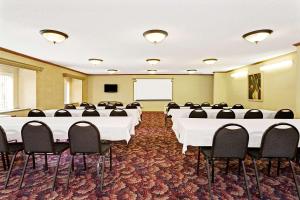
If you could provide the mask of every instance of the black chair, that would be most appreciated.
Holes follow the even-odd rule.
[[[84,102],[83,101],[80,105],[80,107],[84,107],[90,103]]]
[[[132,104],[138,107],[140,107],[141,106],[139,102],[133,102]]]
[[[76,109],[76,106],[72,104],[66,104],[64,108],[65,109]]]
[[[201,105],[201,107],[210,107],[210,103],[206,102],[203,102]]]
[[[167,119],[173,117],[167,113],[171,110],[169,109],[180,109],[180,106],[175,103],[171,102],[168,104],[167,110],[165,111],[167,111],[165,115],[165,126],[167,126]]]
[[[294,114],[292,110],[288,109],[282,109],[280,110],[279,110],[276,114],[274,118],[277,119],[294,119]]]
[[[223,109],[219,111],[216,117],[218,119],[235,119],[235,113],[230,109]]]
[[[263,114],[260,110],[256,109],[251,109],[247,111],[244,116],[244,119],[261,119],[263,118]]]
[[[232,109],[244,109],[244,106],[241,104],[237,104],[233,105]]]
[[[54,180],[53,179],[52,189],[54,192],[55,188],[55,184],[57,176],[61,155],[67,148],[68,150],[68,143],[58,143],[54,142],[53,134],[50,128],[43,122],[38,121],[34,120],[36,121],[30,121],[23,125],[21,132],[22,138],[22,140],[24,144],[24,152],[26,155],[25,163],[23,168],[19,189],[21,189],[26,169],[30,156],[34,157],[33,158],[33,168],[35,168],[35,162],[34,155],[37,154],[46,154],[59,155],[55,171]]]
[[[64,109],[60,109],[58,110],[54,113],[54,117],[72,117],[71,113],[68,111]]]
[[[194,104],[191,102],[187,102],[183,105],[186,107],[190,107]]]
[[[111,111],[110,116],[111,117],[123,117],[128,116],[126,111],[122,109],[115,109]]]
[[[173,105],[177,103],[173,102],[170,102],[167,104],[167,108],[168,107],[173,104]]]
[[[37,109],[33,109],[29,111],[28,116],[29,117],[46,117],[45,113],[41,110]]]
[[[8,141],[7,138],[6,134],[3,128],[0,125],[0,152],[2,157],[2,161],[4,169],[5,171],[6,169],[6,163],[8,168],[9,166],[9,170],[6,177],[5,184],[4,188],[6,189],[9,181],[10,176],[15,159],[17,154],[24,149],[23,147],[23,143],[19,143],[15,141]],[[9,160],[9,155],[13,155],[11,162]],[[4,154],[6,157],[6,162],[5,159]]]
[[[248,149],[248,153],[252,158],[255,170],[256,180],[261,200],[262,198],[262,194],[260,188],[259,177],[256,162],[256,160],[264,159],[268,159],[270,161],[274,159],[278,161],[277,169],[277,173],[279,176],[280,164],[280,160],[288,160],[292,171],[293,176],[297,191],[298,197],[300,200],[300,194],[293,163],[292,161],[295,157],[299,141],[299,133],[296,127],[290,124],[286,123],[279,123],[273,125],[266,130],[263,136],[261,141],[261,145],[259,149]],[[271,167],[269,164],[269,168]]]
[[[67,188],[69,188],[69,181],[72,168],[76,154],[83,154],[84,156],[87,154],[99,154],[100,156],[99,160],[97,164],[97,175],[101,175],[100,182],[100,188],[102,192],[103,181],[105,162],[105,154],[109,152],[110,156],[110,171],[112,168],[112,157],[111,144],[102,142],[100,138],[100,133],[97,127],[93,124],[89,122],[85,121],[80,121],[73,124],[68,131],[68,135],[70,147],[71,160],[70,161],[68,175],[67,184]],[[101,174],[100,173],[100,162],[101,164]],[[85,166],[87,164],[84,162]]]
[[[199,148],[198,156],[197,173],[199,174],[200,151],[202,151],[204,155],[206,160],[206,164],[208,180],[210,199],[212,199],[211,183],[215,182],[214,181],[214,160],[226,160],[227,162],[232,159],[238,160],[242,165],[244,176],[245,185],[247,193],[248,199],[251,199],[250,191],[249,191],[245,166],[244,162],[247,152],[248,143],[249,139],[249,135],[247,131],[243,126],[236,124],[226,124],[217,130],[214,136],[213,141],[212,147]],[[211,177],[210,174],[210,163],[212,168]],[[228,171],[228,164],[226,169]]]
[[[98,105],[100,107],[105,107],[106,105],[106,103],[104,102],[99,102]]]
[[[118,106],[123,106],[123,103],[119,102],[116,102],[115,105]]]
[[[212,109],[223,109],[223,107],[219,104],[214,104],[213,106],[212,104]]]
[[[126,109],[137,109],[137,106],[132,104],[128,104],[126,107]]]
[[[83,117],[100,117],[100,115],[98,111],[94,109],[87,109],[89,110],[84,110],[82,114]]]
[[[116,109],[116,105],[112,104],[107,104],[105,107],[105,109]]]
[[[202,108],[200,104],[194,104],[190,106],[190,109],[201,109]]]
[[[227,107],[228,107],[228,104],[224,102],[222,102],[219,104],[222,108]]]
[[[206,111],[205,111],[201,109],[195,109],[190,113],[189,118],[207,118],[207,115]]]
[[[96,107],[94,104],[89,104],[85,106],[86,111],[87,110],[90,109],[94,109],[95,111]]]

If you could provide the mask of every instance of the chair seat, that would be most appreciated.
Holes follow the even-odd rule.
[[[69,144],[65,142],[57,142],[59,143],[54,143],[54,147],[55,151],[54,149],[55,153],[54,151],[55,154],[59,154],[63,152],[64,151],[69,148]]]
[[[259,154],[260,150],[259,148],[249,148],[247,152],[252,158],[256,159],[256,160],[261,158]]]
[[[211,154],[212,148],[210,147],[201,147],[201,150],[205,157],[206,158],[211,158]]]
[[[15,153],[20,151],[24,149],[23,143],[19,143],[15,142],[17,143],[8,143],[8,152],[11,153]]]
[[[109,151],[111,146],[109,143],[102,143],[101,141],[101,150],[100,154],[103,155]]]

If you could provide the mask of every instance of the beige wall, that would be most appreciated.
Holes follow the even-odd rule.
[[[133,79],[138,78],[173,78],[173,100],[179,104],[183,104],[188,101],[191,101],[195,103],[200,103],[205,101],[212,102],[213,98],[213,75],[93,75],[88,77],[88,98],[89,102],[96,104],[100,101],[120,101],[127,104],[133,101]],[[142,106],[144,111],[162,111],[167,103],[167,101],[141,101]],[[104,93],[104,84],[118,84],[118,93]]]
[[[229,72],[225,73],[215,73],[214,78],[215,89],[218,88],[214,92],[214,97],[215,103],[223,101],[227,102],[231,105],[238,103],[240,103],[249,108],[259,108],[264,109],[277,110],[283,108],[289,108],[296,111],[296,97],[297,89],[296,91],[297,73],[297,56],[296,52],[289,54],[272,59],[265,62],[253,65],[247,66],[243,68]],[[231,77],[230,75],[239,71],[248,71],[248,74],[252,74],[260,72],[262,73],[263,97],[263,101],[258,102],[256,101],[248,101],[248,80],[247,76],[238,78]],[[287,60],[292,60],[293,64],[291,67],[279,69],[271,71],[265,72],[260,71],[260,67],[264,65],[272,64],[281,62]]]
[[[64,106],[64,82],[63,73],[67,73],[72,75],[79,76],[84,78],[88,77],[84,74],[80,73],[70,70],[53,65],[25,57],[1,50],[0,51],[0,58],[2,58],[41,67],[43,68],[43,71],[37,72],[36,77],[36,81],[37,91],[36,96],[37,104],[37,108],[43,109],[60,108]],[[87,99],[87,79],[85,79],[82,84],[83,84],[82,92],[83,100],[86,101]]]

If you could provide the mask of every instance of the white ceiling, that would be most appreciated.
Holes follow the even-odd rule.
[[[146,69],[155,68],[161,73],[185,73],[185,69],[198,69],[200,73],[211,73],[215,71],[223,71],[235,68],[287,53],[295,50],[292,44],[300,41],[300,0],[294,0],[144,0],[50,0],[46,1],[36,0],[0,0],[0,46],[15,51],[58,64],[83,72],[91,74],[107,73],[104,71],[111,68],[120,69],[119,73],[130,74],[146,73]],[[257,45],[248,42],[242,39],[242,35],[247,32],[266,28],[273,29],[274,33],[266,40]],[[53,45],[47,41],[39,34],[40,30],[46,28],[59,30],[68,34],[70,38],[60,44]],[[151,44],[142,37],[143,32],[150,29],[162,29],[168,31],[169,35],[163,43],[156,45]],[[148,58],[158,58],[162,61],[155,67],[151,67],[144,61]],[[215,57],[220,60],[213,66],[205,65],[202,60],[210,57]],[[87,61],[92,57],[102,58],[104,62],[96,67]]]

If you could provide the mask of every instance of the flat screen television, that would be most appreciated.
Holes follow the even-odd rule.
[[[116,84],[104,84],[104,92],[113,93],[118,91],[118,85]]]

